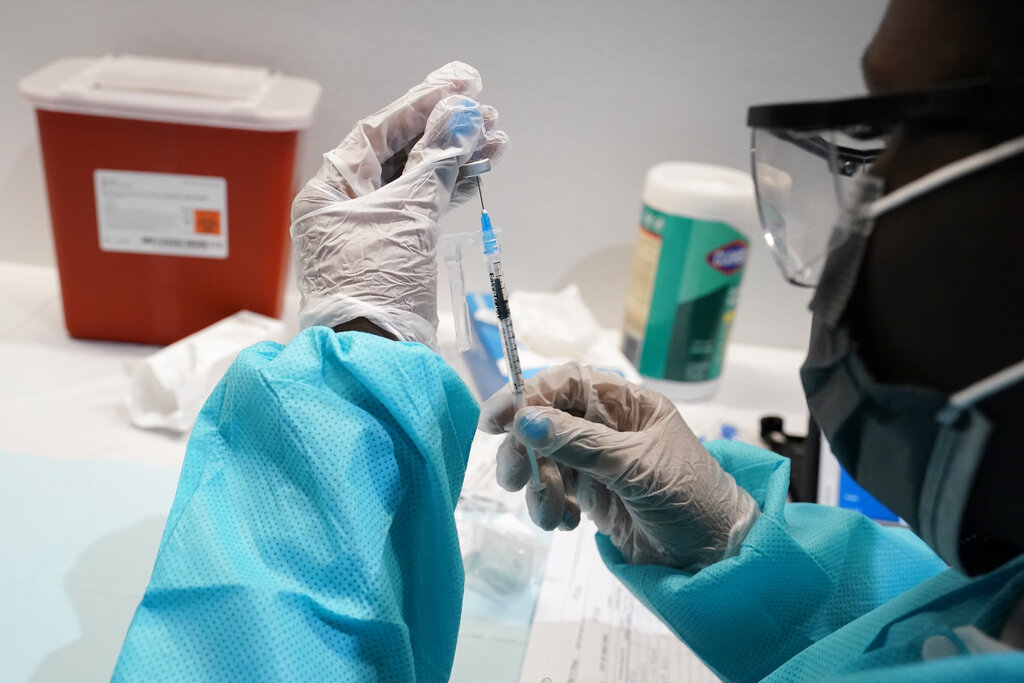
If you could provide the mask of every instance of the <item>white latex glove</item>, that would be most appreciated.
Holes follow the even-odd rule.
[[[422,342],[436,349],[436,246],[440,230],[438,220],[454,205],[468,198],[475,187],[473,179],[458,182],[458,168],[472,158],[486,157],[496,164],[509,140],[504,133],[493,129],[498,116],[495,109],[474,101],[482,87],[479,73],[469,65],[454,61],[430,74],[425,81],[385,108],[358,123],[338,147],[325,155],[321,169],[296,197],[292,207],[291,236],[301,298],[300,328],[321,325],[331,327],[363,317],[401,340]]]
[[[671,401],[659,394],[630,383],[618,376],[573,363],[546,369],[527,381],[527,407],[516,414],[510,391],[502,389],[483,405],[479,428],[489,434],[512,430],[497,452],[497,483],[511,492],[525,487],[530,479],[530,467],[523,446],[531,446],[538,457],[544,489],[527,488],[527,501],[532,519],[543,529],[576,528],[582,508],[630,563],[664,565],[692,572],[737,553],[741,543],[761,512],[752,497],[715,461],[686,424]]]

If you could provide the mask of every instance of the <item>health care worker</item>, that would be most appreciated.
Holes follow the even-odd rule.
[[[582,509],[596,518],[604,561],[724,679],[955,680],[1024,678],[1021,538],[1019,460],[1010,430],[1024,403],[1016,364],[1024,347],[1020,318],[1005,313],[1024,289],[1020,155],[1001,144],[1021,134],[1019,89],[988,85],[936,89],[933,84],[978,75],[1011,81],[1019,75],[1016,45],[993,36],[1020,36],[1020,15],[1010,3],[894,0],[866,57],[868,80],[875,90],[928,86],[932,92],[826,105],[755,108],[755,165],[761,210],[788,278],[817,287],[812,348],[802,374],[812,409],[846,467],[914,526],[953,569],[911,532],[882,528],[854,513],[820,506],[784,504],[789,472],[785,461],[763,450],[727,442],[701,446],[667,398],[575,365],[549,370],[529,386],[532,406],[516,416],[506,394],[486,404],[480,426],[513,432],[499,452],[499,478],[508,489],[527,485],[523,443],[542,453],[545,490],[527,494],[532,516],[544,527],[574,526]],[[265,343],[243,352],[210,397],[194,429],[151,581],[127,635],[115,674],[118,680],[223,679],[446,680],[450,672],[461,607],[463,577],[453,517],[478,410],[466,387],[431,349],[436,322],[434,250],[441,216],[472,189],[458,183],[457,168],[475,155],[498,159],[508,139],[494,128],[495,111],[472,100],[481,86],[475,70],[455,62],[355,128],[295,200],[292,233],[302,293],[302,332],[287,346]],[[802,189],[846,183],[852,193],[803,201]],[[826,199],[841,217],[833,231],[810,212]],[[883,152],[870,132],[888,141]]]
[[[508,489],[524,488],[530,476],[522,445],[530,445],[543,460],[544,490],[526,492],[532,515],[543,528],[574,527],[582,509],[596,519],[602,556],[610,569],[725,680],[960,681],[1024,680],[1024,497],[1024,460],[1018,431],[1024,411],[1024,267],[1024,5],[998,0],[970,3],[947,0],[894,0],[864,58],[866,80],[874,96],[851,101],[752,107],[754,173],[762,222],[776,257],[790,281],[815,288],[812,337],[801,377],[810,409],[841,461],[858,481],[911,524],[918,535],[874,524],[858,514],[816,505],[785,505],[789,471],[784,461],[755,448],[722,441],[702,447],[668,399],[611,376],[571,365],[543,372],[528,385],[528,407],[515,416],[508,394],[495,396],[483,407],[482,429],[513,432],[499,450],[499,481]]]

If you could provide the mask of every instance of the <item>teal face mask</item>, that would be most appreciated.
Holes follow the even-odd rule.
[[[950,565],[962,569],[959,553],[961,526],[976,471],[984,457],[992,426],[974,404],[1024,378],[1024,360],[951,396],[929,388],[881,384],[872,378],[850,337],[846,313],[876,217],[950,181],[1020,153],[1022,137],[937,170],[883,198],[881,180],[867,175],[859,178],[849,206],[845,208],[832,235],[837,244],[830,254],[810,307],[814,315],[808,356],[801,370],[801,378],[810,409],[841,464],[863,486],[908,523]]]

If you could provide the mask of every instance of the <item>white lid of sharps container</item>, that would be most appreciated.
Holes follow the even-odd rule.
[[[321,90],[320,85],[312,80],[281,75],[266,68],[126,55],[60,59],[19,81],[20,92],[39,109],[81,114],[219,127],[272,131],[289,131],[309,128]]]
[[[755,189],[750,173],[727,167],[693,162],[664,162],[651,167],[646,175],[642,196],[643,203],[652,209],[665,213],[700,220],[722,222],[744,231],[750,230],[756,217]]]

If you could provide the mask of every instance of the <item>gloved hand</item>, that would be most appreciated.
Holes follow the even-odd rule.
[[[470,197],[475,187],[473,179],[458,181],[458,168],[472,158],[488,158],[495,164],[509,142],[505,133],[493,129],[498,115],[494,108],[473,101],[482,88],[480,74],[468,65],[454,61],[430,74],[425,81],[385,108],[358,123],[337,148],[325,154],[322,167],[293,201],[291,235],[301,297],[300,325],[303,329],[314,325],[335,326],[362,317],[402,340],[422,342],[436,349],[436,246],[440,230],[438,221],[454,205]]]
[[[546,369],[527,381],[527,407],[516,413],[510,391],[503,389],[484,404],[478,428],[493,435],[512,430],[497,452],[497,482],[509,492],[523,488],[530,481],[530,466],[523,446],[534,448],[545,487],[540,491],[528,488],[527,501],[532,519],[543,529],[576,528],[582,508],[630,563],[663,565],[692,572],[737,553],[743,539],[760,514],[758,505],[711,456],[683,420],[673,403],[662,395],[627,382],[620,377],[573,363]]]

